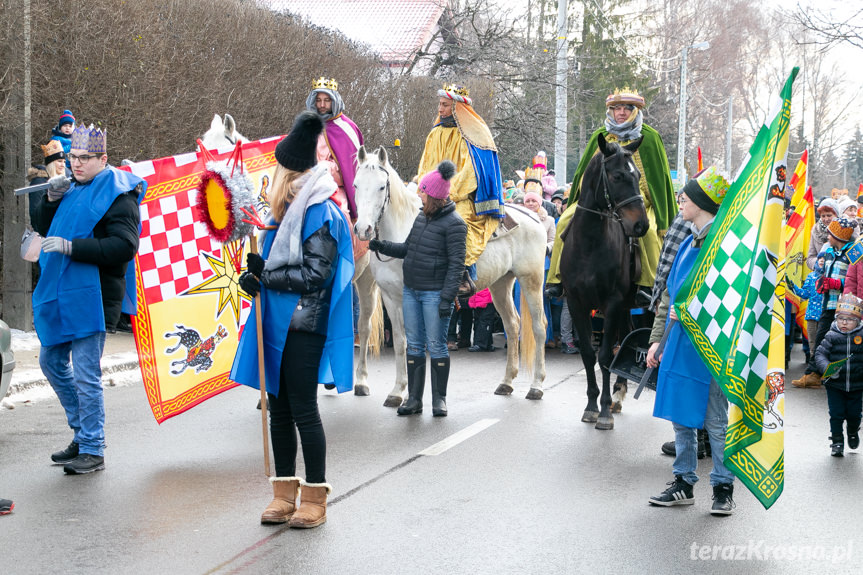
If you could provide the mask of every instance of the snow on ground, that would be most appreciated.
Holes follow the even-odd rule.
[[[11,344],[13,352],[39,350],[41,345],[35,331],[27,332],[16,329],[11,329]]]

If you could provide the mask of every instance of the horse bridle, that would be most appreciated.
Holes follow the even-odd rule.
[[[379,225],[388,206],[390,199],[390,175],[384,166],[377,164],[376,167],[385,173],[386,177],[385,196],[382,206],[374,225],[374,239],[379,240]],[[391,261],[395,258],[390,258],[386,260],[382,259],[378,251],[374,251],[375,255],[380,262],[385,263]]]
[[[579,203],[576,205],[577,209],[581,209],[608,219],[613,219],[622,224],[622,219],[618,213],[621,208],[630,203],[637,201],[644,201],[640,193],[619,203],[613,203],[610,198],[608,190],[609,186],[608,177],[605,167],[606,163],[610,157],[603,156],[601,168],[601,184],[603,189],[603,193],[607,206],[606,210],[602,211],[588,208]]]

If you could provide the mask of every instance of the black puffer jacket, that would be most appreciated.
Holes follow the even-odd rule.
[[[823,374],[829,364],[851,356],[834,377],[825,381],[825,386],[846,391],[854,391],[863,389],[863,324],[848,333],[842,333],[834,322],[815,353],[815,361],[818,371]]]
[[[103,217],[97,223],[93,229],[93,237],[72,239],[71,260],[97,265],[99,269],[100,283],[106,329],[111,330],[115,328],[121,313],[126,284],[125,277],[128,264],[134,257],[138,249],[140,216],[137,197],[141,190],[140,186],[117,197]],[[47,237],[52,221],[61,202],[49,202],[45,194],[38,198],[36,209],[31,209],[32,223],[35,230],[43,237]]]
[[[261,282],[267,288],[273,290],[298,293],[301,297],[291,319],[289,330],[326,335],[328,322],[332,278],[339,247],[329,231],[329,223],[326,223],[304,241],[302,248],[303,260],[301,264],[292,266],[288,265],[270,271],[266,270],[262,273]]]
[[[448,303],[454,301],[464,270],[467,226],[464,221],[455,211],[455,204],[450,201],[429,219],[421,212],[415,221],[405,243],[381,242],[380,254],[404,259],[403,267],[404,283],[408,288],[424,291],[440,291],[441,302]]]

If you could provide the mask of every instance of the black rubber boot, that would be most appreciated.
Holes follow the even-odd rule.
[[[450,357],[444,358],[431,358],[431,385],[433,400],[432,407],[434,417],[443,417],[447,416],[446,394],[450,367]]]
[[[407,355],[406,359],[407,367],[409,397],[402,406],[398,407],[397,412],[398,415],[410,415],[422,413],[422,400],[424,389],[426,365],[426,356],[417,356]]]

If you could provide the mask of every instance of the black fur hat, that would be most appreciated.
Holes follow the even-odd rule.
[[[308,170],[316,164],[316,149],[318,138],[323,130],[323,122],[316,113],[309,111],[303,111],[295,118],[293,126],[289,134],[279,142],[275,149],[275,157],[279,164],[288,169],[300,172]]]

